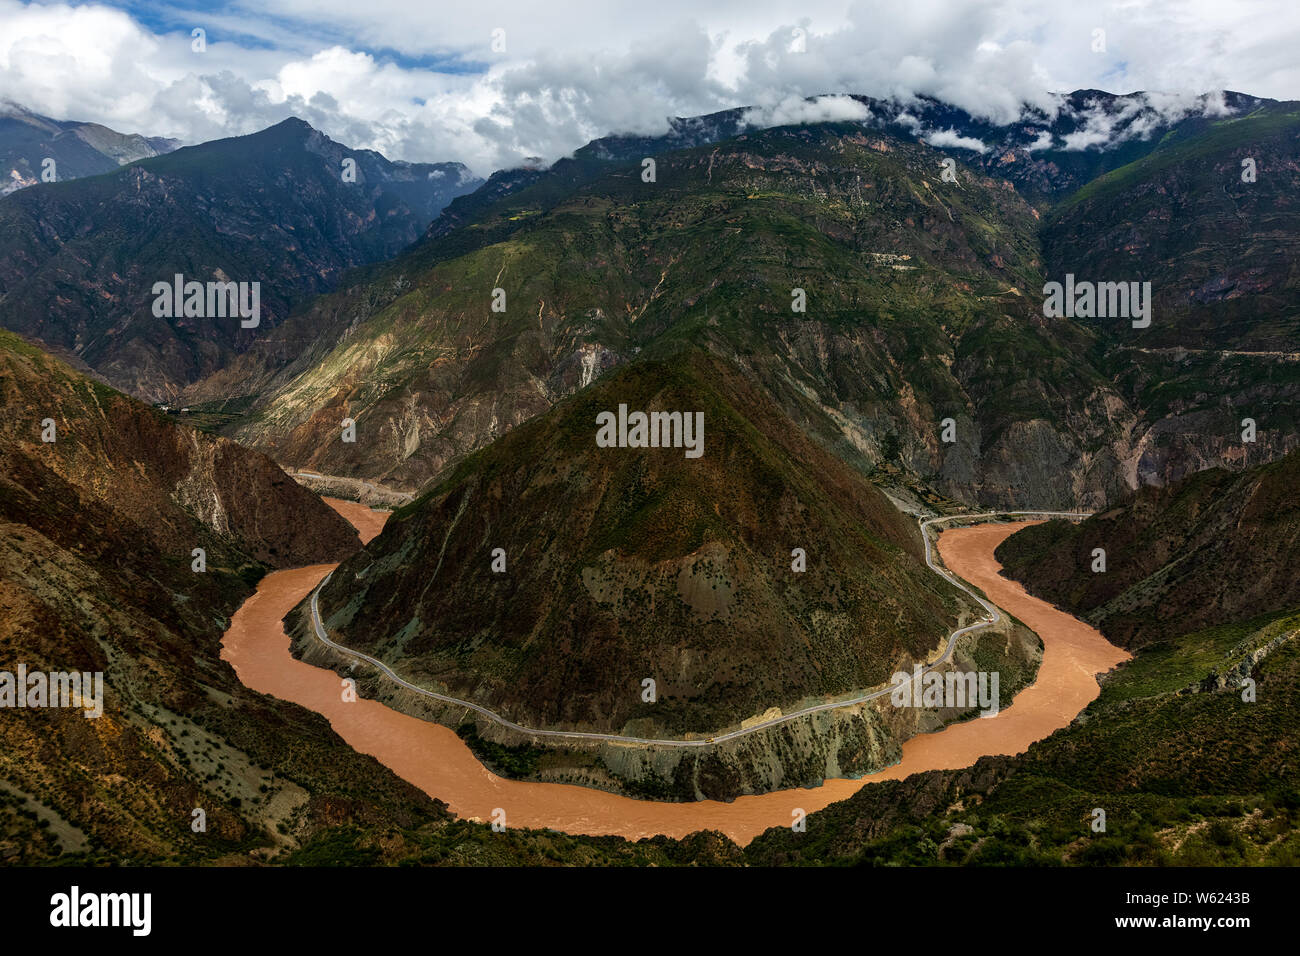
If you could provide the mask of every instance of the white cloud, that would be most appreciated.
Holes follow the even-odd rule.
[[[669,118],[750,105],[754,122],[808,122],[820,117],[854,119],[860,105],[838,93],[859,93],[906,102],[929,95],[999,122],[1012,121],[1028,103],[1054,116],[1061,92],[1082,88],[1175,91],[1152,95],[1125,115],[1089,114],[1066,144],[1076,150],[1151,131],[1156,121],[1184,109],[1223,110],[1222,100],[1196,101],[1195,95],[1224,87],[1277,98],[1300,98],[1300,61],[1294,55],[1300,17],[1290,0],[1261,0],[1244,8],[1211,0],[1131,0],[1067,5],[1048,0],[866,2],[862,0],[716,0],[703,8],[694,0],[660,0],[653,4],[582,0],[566,3],[435,4],[401,0],[233,0],[220,12],[196,14],[159,7],[153,31],[110,5],[0,1],[0,96],[60,119],[89,119],[126,131],[178,137],[189,142],[252,131],[297,114],[339,141],[409,160],[460,159],[482,175],[534,155],[552,161],[597,136],[613,132],[662,133]],[[190,51],[190,27],[208,30],[207,52]],[[1092,52],[1093,29],[1106,30],[1106,53]],[[506,51],[492,52],[491,33],[505,29]],[[927,132],[936,144],[946,131]]]
[[[905,111],[898,114],[894,121],[900,124],[909,127],[915,133],[919,133],[923,125],[920,118]]]
[[[951,129],[934,131],[925,135],[925,142],[932,146],[940,148],[958,148],[970,150],[983,154],[989,149],[983,142],[976,138],[963,136]]]
[[[1042,130],[1038,132],[1035,140],[1025,147],[1027,151],[1033,152],[1051,148],[1053,145],[1053,138],[1052,133],[1048,130]]]
[[[1147,139],[1163,126],[1194,114],[1216,117],[1229,114],[1222,91],[1198,96],[1187,93],[1148,92],[1120,101],[1117,108],[1090,100],[1075,118],[1083,124],[1081,128],[1063,137],[1063,148],[1067,150],[1085,150],[1091,148],[1104,148],[1121,139]]]
[[[792,96],[771,107],[755,107],[745,111],[742,118],[745,124],[757,127],[767,127],[826,122],[842,122],[865,121],[871,119],[871,112],[866,105],[846,95],[830,95],[808,99]]]

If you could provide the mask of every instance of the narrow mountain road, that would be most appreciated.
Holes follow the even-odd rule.
[[[851,697],[814,705],[735,730],[691,739],[665,738],[648,738],[615,734],[543,729],[522,726],[479,704],[436,692],[407,681],[381,660],[336,642],[328,636],[319,613],[318,594],[332,577],[332,570],[312,592],[310,604],[311,618],[316,638],[330,648],[353,659],[354,663],[363,661],[377,669],[393,682],[403,688],[437,701],[471,710],[508,729],[535,738],[567,739],[682,748],[709,747],[824,711],[850,707],[890,694],[894,687],[890,685]],[[952,654],[960,637],[997,624],[1002,619],[999,610],[956,577],[934,562],[929,532],[932,525],[954,520],[988,520],[1017,516],[1088,517],[1086,513],[1064,512],[999,512],[942,516],[919,522],[925,560],[930,569],[974,599],[989,615],[986,619],[950,632],[941,655],[924,667],[922,673],[928,673],[947,661]]]
[[[620,836],[633,840],[660,835],[678,838],[703,830],[715,830],[744,846],[769,827],[788,826],[797,815],[809,814],[849,797],[868,784],[904,778],[919,772],[967,767],[986,755],[1019,753],[1068,723],[1101,692],[1094,675],[1108,670],[1127,656],[1082,622],[1023,591],[1019,585],[1001,576],[993,552],[999,543],[1029,521],[946,530],[933,543],[946,567],[987,594],[989,603],[1015,616],[1041,636],[1045,650],[1037,679],[994,717],[950,724],[933,733],[917,734],[903,743],[900,762],[859,779],[833,778],[814,788],[796,787],[724,801],[666,803],[637,799],[574,784],[505,779],[486,769],[451,728],[399,712],[369,698],[343,701],[338,674],[292,657],[283,617],[309,595],[332,568],[324,565],[270,573],[234,616],[222,643],[222,654],[247,687],[302,705],[324,716],[346,744],[373,757],[464,819],[486,821],[501,812],[509,827],[547,828],[571,834]],[[363,541],[376,534],[383,517],[350,502],[329,502],[354,523],[368,519]]]

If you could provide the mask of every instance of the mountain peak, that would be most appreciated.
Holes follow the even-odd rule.
[[[296,116],[291,116],[268,128],[270,129],[291,129],[314,132],[316,129],[304,120]]]

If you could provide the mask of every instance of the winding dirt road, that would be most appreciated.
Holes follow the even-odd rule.
[[[397,712],[371,699],[343,702],[337,675],[292,658],[281,620],[334,566],[322,565],[272,573],[234,616],[223,641],[222,654],[249,688],[304,705],[324,715],[352,748],[375,757],[399,775],[445,803],[460,817],[488,821],[497,807],[505,811],[507,826],[555,829],[574,834],[618,835],[633,839],[661,834],[677,838],[702,829],[718,829],[743,846],[769,827],[789,825],[796,808],[810,813],[847,797],[873,781],[902,778],[920,771],[966,767],[987,754],[1015,754],[1070,722],[1099,692],[1095,677],[1128,657],[1092,628],[1026,593],[1018,584],[1002,577],[992,551],[1010,534],[1032,522],[981,525],[942,532],[936,545],[947,568],[984,591],[993,603],[1017,617],[1042,637],[1045,648],[1038,679],[995,717],[975,719],[905,741],[901,763],[859,780],[832,780],[815,789],[801,788],[739,798],[732,802],[661,803],[638,800],[577,786],[503,779],[486,770],[451,729]],[[330,500],[330,504],[357,526],[365,542],[379,532],[384,516],[357,504]]]

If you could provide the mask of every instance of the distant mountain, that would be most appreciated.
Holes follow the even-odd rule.
[[[1108,171],[1124,166],[1174,141],[1196,137],[1226,117],[1240,116],[1273,101],[1231,91],[1221,91],[1192,98],[1177,98],[1155,93],[1116,94],[1090,89],[1059,96],[1054,113],[1029,108],[1018,122],[1002,125],[925,96],[904,104],[866,100],[877,120],[900,134],[908,134],[947,151],[990,175],[1006,179],[1040,208],[1062,199]]]
[[[1293,105],[1224,92],[1174,106],[1154,95],[1078,91],[1054,114],[1000,128],[936,102],[892,103],[856,98],[869,117],[858,121],[754,129],[773,117],[736,111],[676,123],[666,137],[606,137],[548,168],[498,172],[481,189],[452,201],[417,245],[390,262],[358,273],[185,397],[243,419],[233,433],[293,465],[415,489],[440,469],[617,365],[688,335],[747,367],[803,426],[864,471],[909,476],[962,501],[1013,507],[1097,506],[1143,483],[1162,483],[1207,466],[1239,460],[1241,418],[1257,420],[1259,453],[1276,457],[1299,442],[1300,361],[1281,344],[1300,315],[1283,277],[1295,225],[1284,220],[1300,159],[1288,132]],[[1095,282],[1152,278],[1156,315],[1152,329],[1134,330],[1128,322],[1043,317],[1044,284],[1068,271]],[[1252,329],[1237,352],[1162,352],[1177,328],[1210,327],[1232,313]],[[1154,213],[1126,227],[1132,209],[1159,208],[1163,177],[1196,178],[1194,221],[1180,228]],[[1182,288],[1166,240],[1124,244],[1135,228],[1164,231],[1204,251]],[[1219,226],[1217,196],[1251,188],[1241,200],[1259,212]],[[1238,153],[1256,143],[1269,183],[1242,184]],[[344,416],[360,421],[365,439],[350,445],[334,440]],[[1271,276],[1259,295],[1229,274],[1242,269]],[[1196,291],[1224,285],[1239,306],[1217,304]],[[794,287],[810,296],[807,315],[787,312]],[[493,287],[509,292],[508,313],[488,311]],[[642,180],[646,154],[658,163],[654,182]],[[957,182],[943,178],[944,159],[956,159]],[[1250,257],[1231,259],[1233,243],[1248,243]],[[1123,182],[1142,192],[1137,200],[1115,192]],[[1227,176],[1221,190],[1210,189],[1210,171]],[[951,417],[956,427],[944,441],[940,424]]]
[[[1210,468],[1164,488],[1145,488],[1078,525],[1058,521],[1028,528],[1007,539],[996,553],[1010,575],[1022,581],[1031,590],[1095,624],[1110,640],[1130,648],[1213,626],[1237,623],[1268,613],[1300,609],[1300,485],[1300,450],[1275,462],[1236,472]],[[1093,571],[1097,548],[1105,553],[1105,572]]]
[[[1171,136],[1148,155],[1096,179],[1057,204],[1046,217],[1043,238],[1048,274],[1055,277],[1070,269],[1080,276],[1140,277],[1152,283],[1159,319],[1145,337],[1149,346],[1255,351],[1295,348],[1300,340],[1300,297],[1289,277],[1293,251],[1286,240],[1300,233],[1300,167],[1300,103],[1266,104],[1248,113],[1222,120],[1197,136]],[[1128,335],[1121,325],[1096,321],[1114,339]]]
[[[1058,108],[1050,115],[1037,108],[1026,109],[1021,121],[1001,125],[931,97],[921,96],[904,101],[857,95],[847,96],[863,110],[861,125],[905,140],[924,142],[993,177],[1008,180],[1032,202],[1045,205],[1074,191],[1100,175],[1141,158],[1171,138],[1189,138],[1225,116],[1242,115],[1274,101],[1226,90],[1184,101],[1147,93],[1119,95],[1097,90],[1080,90],[1059,97]],[[479,213],[511,193],[542,181],[575,185],[598,173],[606,162],[626,163],[676,150],[708,145],[790,121],[789,111],[737,108],[702,116],[671,118],[668,132],[659,136],[616,134],[598,138],[548,168],[538,166],[498,171],[479,189],[452,202],[430,228],[429,238],[437,238],[476,218]]]
[[[203,144],[131,164],[106,175],[24,189],[0,202],[0,324],[28,337],[71,352],[116,385],[151,401],[166,400],[195,379],[215,371],[281,322],[297,302],[329,289],[344,269],[387,258],[415,239],[449,199],[477,185],[461,164],[393,164],[372,151],[346,149],[295,118],[259,133]],[[250,313],[256,287],[259,311],[256,326],[238,316],[205,315],[216,310],[214,296],[200,296],[202,314],[161,315],[155,285],[173,283],[177,274],[186,282],[239,284]]]
[[[1300,103],[1269,103],[1220,119],[1196,134],[1170,133],[1147,155],[1096,179],[1058,203],[1046,214],[1041,234],[1046,277],[1061,282],[1067,273],[1088,281],[1151,282],[1152,316],[1150,327],[1136,331],[1126,320],[1081,319],[1101,336],[1103,348],[1093,360],[1143,422],[1129,484],[1169,482],[1209,466],[1279,457],[1300,446],[1300,288],[1294,268],[1300,221]],[[1244,419],[1250,418],[1258,432],[1253,447],[1240,441]]]
[[[0,197],[42,181],[63,181],[109,172],[121,165],[170,152],[180,147],[180,142],[173,139],[120,133],[98,124],[54,120],[31,112],[8,100],[0,100]],[[53,167],[46,164],[46,160],[54,160]]]
[[[233,433],[290,464],[315,471],[381,480],[412,491],[445,466],[616,366],[690,340],[745,368],[794,420],[864,471],[887,466],[921,476],[946,492],[991,501],[1057,503],[1119,491],[1127,421],[1105,382],[1085,360],[1096,339],[1075,324],[1042,320],[1035,212],[1009,185],[962,167],[963,185],[941,181],[943,154],[928,146],[844,123],[754,130],[721,142],[661,153],[654,183],[643,182],[641,163],[578,158],[476,210],[472,220],[356,277],[342,291],[319,300],[248,354],[283,352],[315,331],[319,341],[273,375],[252,370],[245,381],[196,386],[194,399],[253,398],[249,421]],[[344,417],[358,421],[357,443],[336,441]],[[1073,474],[1066,465],[1087,453],[1098,465]],[[492,312],[493,288],[507,293],[506,312]],[[951,446],[942,434],[948,417],[954,421]],[[1025,461],[1026,446],[1041,450],[1040,459]]]

